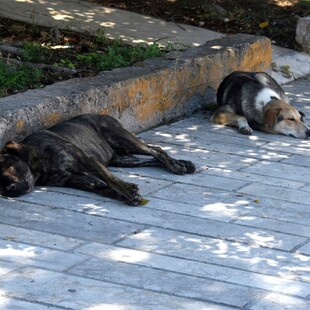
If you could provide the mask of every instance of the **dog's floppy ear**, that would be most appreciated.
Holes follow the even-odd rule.
[[[301,117],[301,121],[304,122],[306,119],[305,115],[302,111],[298,110],[299,113]]]
[[[15,155],[22,158],[22,159],[26,160],[27,158],[28,157],[26,151],[25,153],[25,149],[22,144],[18,143],[14,141],[8,141],[4,146],[2,150],[1,151],[2,154],[8,154]]]
[[[275,131],[273,129],[278,121],[281,121],[281,119],[279,119],[279,114],[281,110],[280,108],[271,108],[267,110],[266,110],[264,119],[265,129],[271,132]]]

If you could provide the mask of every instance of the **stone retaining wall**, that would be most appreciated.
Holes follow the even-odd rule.
[[[99,113],[112,115],[121,121],[126,128],[134,132],[140,132],[163,122],[170,121],[182,116],[187,115],[213,101],[215,91],[221,81],[226,75],[235,70],[256,71],[269,71],[272,55],[271,42],[268,38],[239,34],[221,39],[210,41],[203,46],[189,49],[185,51],[168,53],[165,58],[148,60],[131,67],[102,72],[95,77],[73,79],[48,86],[40,90],[32,90],[5,98],[0,99],[0,142],[1,146],[8,140],[15,139],[19,140],[34,131],[45,127],[49,127],[60,121],[85,113]]]

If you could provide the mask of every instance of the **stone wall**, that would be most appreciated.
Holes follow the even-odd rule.
[[[99,113],[112,115],[121,121],[126,128],[134,132],[140,132],[163,122],[170,121],[182,116],[187,115],[213,101],[215,91],[222,79],[231,72],[235,70],[256,71],[264,71],[269,70],[272,56],[271,42],[267,38],[240,34],[210,41],[203,46],[189,49],[185,51],[168,53],[165,58],[148,60],[131,67],[102,72],[96,77],[74,79],[54,84],[39,90],[32,90],[5,98],[0,99],[0,144],[2,145],[8,140],[15,139],[19,140],[34,131],[42,128],[49,127],[60,121],[85,113]]]

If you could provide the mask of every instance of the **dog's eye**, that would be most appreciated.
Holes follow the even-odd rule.
[[[289,121],[291,121],[295,122],[296,120],[293,118],[288,118]]]

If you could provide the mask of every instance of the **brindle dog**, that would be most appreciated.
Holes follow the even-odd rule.
[[[14,197],[33,191],[35,185],[41,185],[65,187],[69,187],[92,192],[105,196],[122,200],[131,205],[139,205],[141,198],[136,184],[124,182],[111,173],[105,166],[132,167],[142,167],[149,166],[163,167],[173,173],[181,175],[188,173],[194,173],[195,167],[193,163],[189,161],[173,159],[159,147],[147,145],[123,128],[117,120],[109,116],[88,114],[76,117],[68,121],[62,122],[49,129],[36,132],[25,138],[21,143],[7,142],[0,155],[0,193],[5,196]],[[149,155],[154,158],[139,158],[132,154]]]

